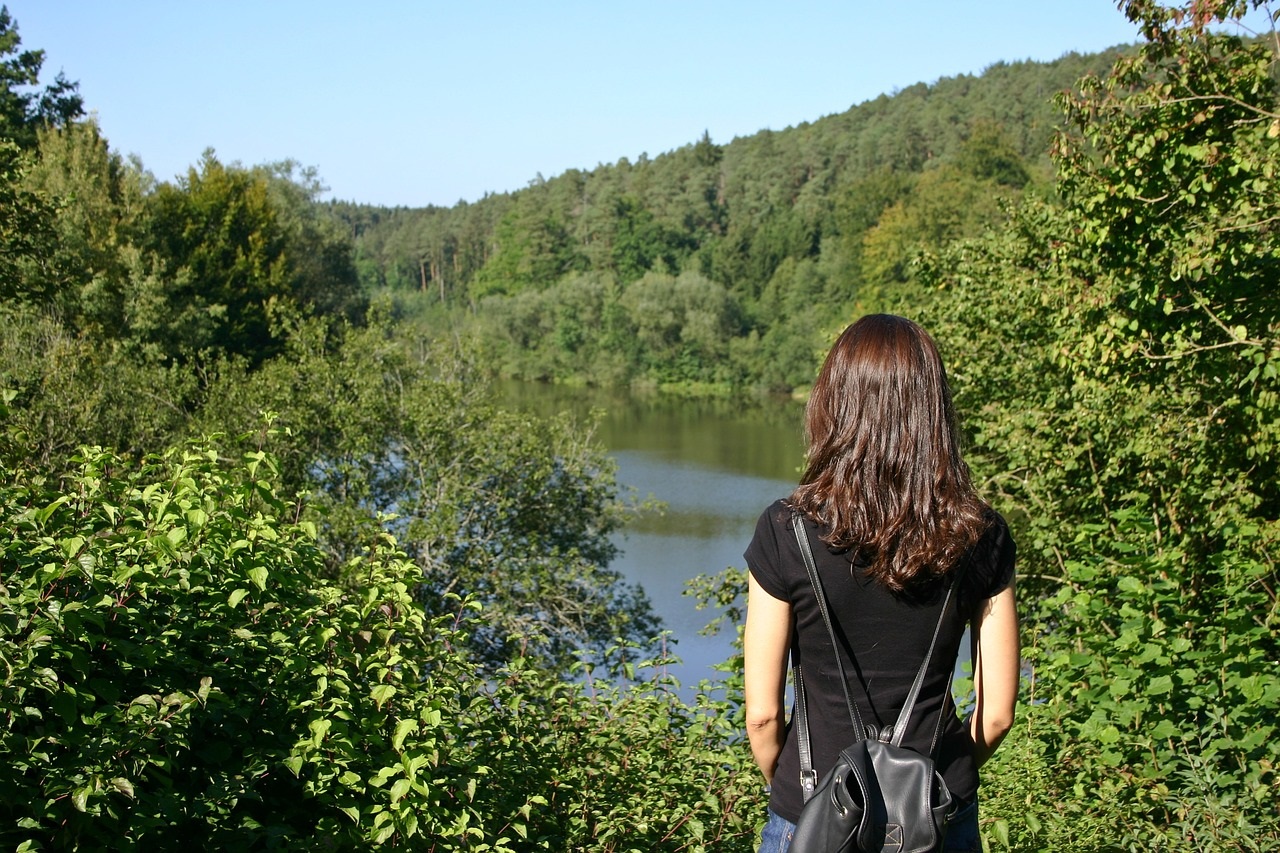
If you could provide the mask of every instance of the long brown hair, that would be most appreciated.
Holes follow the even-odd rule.
[[[806,407],[807,467],[791,499],[794,507],[825,526],[824,542],[869,562],[871,576],[897,591],[918,579],[947,573],[979,538],[989,522],[986,506],[974,489],[968,467],[961,458],[954,410],[943,364],[933,340],[919,325],[902,317],[881,314],[865,316],[844,331],[827,356]]]

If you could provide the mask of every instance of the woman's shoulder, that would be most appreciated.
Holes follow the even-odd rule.
[[[744,554],[748,568],[765,590],[776,598],[786,600],[789,588],[786,576],[786,568],[791,561],[788,555],[792,546],[787,544],[790,535],[789,524],[793,512],[785,497],[768,504],[759,517],[754,535]]]
[[[989,598],[1009,586],[1013,579],[1016,556],[1016,545],[1004,517],[995,509],[988,507],[985,513],[987,524],[982,534],[972,550],[972,561],[970,565],[970,586],[983,598]]]
[[[790,502],[790,496],[777,498],[767,506],[762,514],[762,518],[768,518],[771,524],[778,526],[788,526],[796,511]]]
[[[984,517],[986,525],[978,544],[979,549],[984,547],[989,551],[999,552],[1015,550],[1016,546],[1006,520],[997,510],[989,506],[984,511]]]

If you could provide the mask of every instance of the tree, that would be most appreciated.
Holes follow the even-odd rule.
[[[274,208],[286,242],[285,254],[290,274],[288,289],[291,298],[303,309],[328,316],[339,316],[360,323],[367,307],[367,299],[360,286],[355,265],[353,242],[339,227],[337,221],[319,201],[319,196],[327,190],[314,167],[302,167],[294,161],[288,160],[257,169],[266,175]]]
[[[630,196],[623,196],[617,200],[614,213],[616,223],[612,243],[611,260],[619,278],[624,283],[636,280],[649,270],[670,271],[677,267],[677,254],[681,248],[681,235],[670,232],[657,223],[652,212],[643,208],[638,200]]]
[[[0,774],[0,840],[13,849],[170,849],[192,844],[213,849],[488,849],[496,851],[748,850],[763,803],[747,752],[724,745],[739,731],[729,702],[703,696],[686,705],[669,680],[646,674],[667,661],[627,665],[625,680],[568,679],[517,659],[493,672],[476,667],[468,634],[490,625],[490,612],[478,602],[451,595],[448,613],[425,619],[414,593],[422,572],[384,532],[373,532],[344,566],[358,583],[346,588],[327,579],[313,506],[283,490],[274,458],[261,450],[224,463],[227,448],[201,441],[134,463],[99,449],[84,449],[62,481],[51,481],[37,465],[0,468],[0,547],[0,748],[7,772]]]
[[[286,233],[266,177],[236,166],[224,166],[210,149],[178,184],[162,183],[147,200],[143,241],[155,270],[145,298],[135,299],[130,324],[131,333],[167,357],[189,359],[205,352],[242,355],[257,363],[278,351],[280,342],[272,327],[272,311],[284,307],[291,296]]]
[[[38,128],[62,126],[83,115],[83,102],[78,92],[78,83],[68,82],[60,71],[54,82],[40,91],[26,91],[38,85],[44,59],[44,50],[20,51],[21,43],[16,23],[11,17],[6,6],[0,6],[0,138],[8,137],[27,149],[35,146]]]
[[[583,654],[598,661],[618,638],[646,647],[659,628],[644,594],[608,566],[616,551],[609,537],[631,513],[612,480],[612,464],[591,439],[589,430],[566,419],[547,422],[496,409],[465,364],[449,351],[394,334],[383,306],[375,306],[369,328],[342,330],[319,319],[297,321],[284,354],[251,372],[229,368],[217,375],[196,424],[198,432],[226,431],[253,448],[261,411],[272,411],[282,435],[275,446],[287,484],[313,493],[326,518],[319,529],[335,575],[375,529],[390,528],[419,567],[418,599],[430,616],[452,613],[452,595],[465,595],[484,605],[485,622],[469,640],[475,657],[492,668],[521,654],[538,667],[563,673]]]
[[[91,119],[40,130],[36,156],[24,182],[29,188],[50,198],[57,205],[53,224],[58,238],[49,248],[43,271],[33,270],[28,279],[28,289],[56,295],[57,311],[68,328],[101,341],[127,338],[127,311],[131,276],[140,263],[140,220],[151,179],[136,164],[130,163],[111,151],[95,120]]]
[[[23,178],[28,166],[16,144],[6,139],[0,139],[0,300],[11,304],[29,301],[43,301],[53,288],[50,257],[56,240],[54,224],[54,207],[46,196],[28,189]],[[34,289],[30,284],[33,278],[39,283]]]
[[[919,252],[927,248],[936,250],[955,240],[976,236],[986,229],[999,224],[1004,215],[1002,207],[1016,197],[1015,191],[993,179],[979,177],[961,170],[958,166],[942,165],[921,175],[904,197],[881,213],[876,224],[865,232],[861,246],[862,278],[868,299],[880,289],[909,281],[911,263]]]

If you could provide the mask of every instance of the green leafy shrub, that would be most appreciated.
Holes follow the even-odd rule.
[[[473,657],[466,633],[484,624],[477,606],[456,598],[454,615],[427,619],[413,593],[421,571],[381,532],[343,570],[353,587],[326,581],[325,560],[301,501],[280,498],[274,459],[259,451],[230,466],[203,443],[130,465],[104,450],[85,450],[64,482],[55,486],[31,468],[5,468],[0,485],[0,524],[7,533],[0,546],[0,666],[0,750],[9,771],[0,778],[0,839],[20,849],[151,849],[193,844],[219,849],[354,849],[376,844],[445,850],[748,850],[760,810],[753,771],[726,702],[682,703],[672,684],[657,677],[626,686],[565,679],[518,659],[491,678]],[[627,675],[637,674],[634,649],[612,652]]]
[[[1273,49],[1212,31],[1211,24],[1247,5],[1213,2],[1182,6],[1132,1],[1122,5],[1151,41],[1118,61],[1114,72],[1061,97],[1070,125],[1057,142],[1063,208],[1027,205],[1007,231],[926,260],[918,269],[931,294],[922,317],[952,358],[958,404],[973,431],[975,468],[1018,532],[1028,661],[1035,677],[1026,716],[986,773],[991,839],[1013,850],[1261,850],[1280,844],[1274,710],[1280,697],[1280,605],[1277,601],[1276,394],[1279,315],[1274,295],[1277,128]]]
[[[322,561],[310,525],[294,521],[301,507],[274,494],[270,460],[260,455],[226,471],[209,448],[193,448],[150,460],[136,471],[105,451],[86,451],[63,489],[51,489],[37,477],[6,471],[0,499],[4,537],[0,615],[3,633],[2,748],[9,771],[0,782],[4,836],[29,847],[175,846],[187,842],[235,849],[259,840],[307,837],[334,819],[301,796],[312,783],[292,756],[301,738],[325,728],[319,681],[348,694],[364,739],[380,732],[389,743],[396,729],[384,695],[417,670],[399,659],[399,635],[419,636],[421,617],[405,584],[411,567],[384,547],[368,554],[364,595],[354,599],[315,580]]]

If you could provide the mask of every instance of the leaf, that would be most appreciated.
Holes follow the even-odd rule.
[[[390,700],[396,691],[394,685],[388,684],[378,684],[370,692],[371,697],[380,710],[383,704]]]
[[[268,570],[264,567],[260,566],[256,566],[248,571],[248,576],[252,583],[261,591],[265,590],[266,583],[268,576]]]
[[[111,780],[112,786],[120,793],[131,799],[135,796],[134,791],[134,787],[131,781],[123,777],[116,777]]]
[[[398,752],[402,751],[403,747],[403,743],[407,735],[418,730],[418,722],[413,719],[403,719],[397,722],[394,732],[392,742],[393,749]]]
[[[999,819],[992,824],[992,829],[999,843],[1006,848],[1010,848],[1009,831],[1009,825],[1007,821],[1003,819]]]
[[[69,558],[79,553],[85,542],[84,538],[80,536],[74,536],[61,542],[60,546],[65,556]]]
[[[331,728],[332,722],[328,719],[318,719],[310,722],[308,727],[311,733],[313,744],[319,746]]]
[[[35,512],[34,515],[37,521],[42,525],[46,524],[52,515],[56,512],[58,508],[66,504],[70,501],[70,497],[66,495],[61,495],[48,505]]]
[[[1117,582],[1117,588],[1121,591],[1133,594],[1141,594],[1145,592],[1146,588],[1144,584],[1136,578],[1129,576],[1123,576]]]
[[[246,589],[240,588],[233,591],[228,598],[228,607],[233,609],[237,607],[244,598],[250,592]]]

